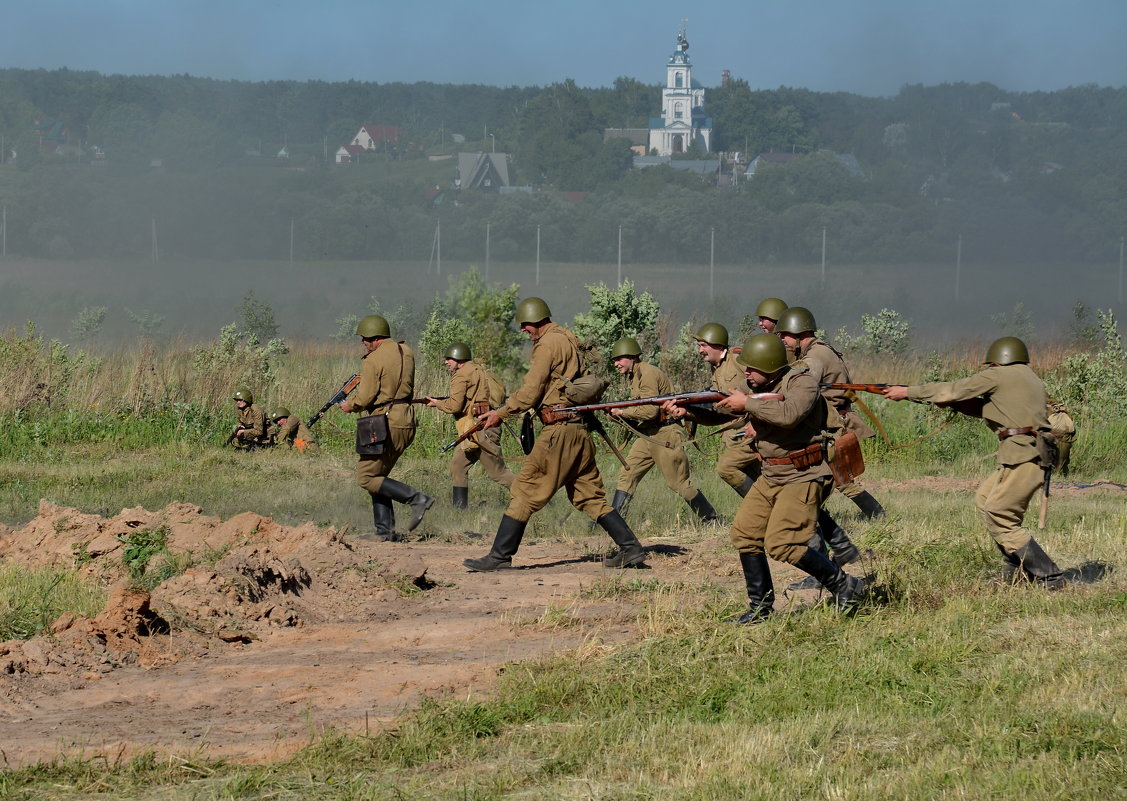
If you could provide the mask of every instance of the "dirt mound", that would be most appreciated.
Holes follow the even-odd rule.
[[[321,529],[311,523],[288,528],[253,512],[243,513],[225,521],[204,515],[199,507],[176,502],[156,512],[134,507],[107,519],[43,501],[37,517],[21,529],[0,533],[0,559],[32,568],[76,569],[110,587],[109,600],[104,611],[91,620],[65,615],[51,625],[49,633],[29,641],[0,643],[0,672],[85,676],[126,665],[156,666],[203,653],[217,643],[247,643],[259,638],[266,629],[378,615],[383,605],[385,615],[402,595],[428,586],[426,564],[416,556],[387,553],[385,559],[373,560],[372,548],[356,551],[335,528]],[[139,587],[156,585],[150,592]]]

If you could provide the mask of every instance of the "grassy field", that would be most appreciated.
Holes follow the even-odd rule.
[[[980,422],[960,418],[914,448],[896,450],[870,440],[868,482],[891,516],[869,524],[840,496],[829,507],[873,555],[882,586],[877,598],[848,619],[819,608],[746,629],[724,621],[742,606],[729,577],[658,583],[641,572],[606,578],[586,591],[598,597],[629,596],[639,601],[639,640],[611,643],[597,639],[557,658],[509,667],[495,695],[427,702],[389,730],[363,738],[322,732],[312,746],[286,761],[253,766],[149,754],[115,762],[72,760],[0,772],[0,798],[253,799],[722,799],[1127,798],[1127,586],[1122,549],[1127,537],[1125,494],[1111,487],[1071,491],[1053,499],[1049,528],[1037,537],[1062,565],[1100,579],[1055,592],[990,584],[999,560],[975,515],[968,483],[987,474],[996,442]],[[336,411],[317,427],[324,448],[312,457],[285,450],[244,454],[217,447],[234,416],[228,400],[231,374],[194,375],[188,355],[173,350],[105,355],[95,364],[49,363],[64,372],[69,392],[20,410],[13,398],[37,389],[26,364],[5,374],[0,467],[0,520],[17,525],[33,517],[40,498],[106,515],[137,504],[152,509],[180,499],[223,517],[250,509],[288,523],[309,520],[367,530],[371,510],[352,480],[351,425]],[[310,413],[351,370],[353,348],[299,348],[281,364],[272,397]],[[1122,418],[1082,418],[1072,482],[1127,481]],[[446,500],[449,487],[438,446],[454,436],[448,419],[422,410],[419,437],[395,475]],[[643,482],[630,519],[644,541],[684,530],[687,510],[653,475]],[[470,490],[489,505],[468,522],[443,503],[426,518],[429,535],[442,539],[471,527],[490,535],[503,506],[502,490],[475,474]],[[894,443],[903,443],[939,427],[943,413],[868,397]],[[535,538],[586,537],[586,521],[559,498],[532,521]],[[711,471],[714,442],[690,453],[697,482],[726,517],[739,500]],[[923,360],[854,365],[890,381],[915,381],[929,369]],[[45,596],[44,585],[7,571],[0,603],[19,594]],[[82,587],[57,580],[67,607],[88,611],[92,602]],[[973,370],[979,347],[946,359],[945,372]],[[436,393],[445,386],[442,374],[422,372],[418,386]],[[599,459],[609,486],[618,469],[604,453]],[[568,625],[566,608],[539,625]],[[9,364],[21,352],[8,341]]]

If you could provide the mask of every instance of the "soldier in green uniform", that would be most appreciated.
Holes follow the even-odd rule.
[[[413,352],[404,344],[391,339],[387,320],[379,315],[368,315],[359,321],[356,331],[367,352],[362,359],[359,384],[351,400],[345,400],[339,405],[342,411],[367,416],[386,415],[387,435],[381,454],[373,456],[360,455],[356,473],[357,483],[371,495],[376,539],[396,540],[393,500],[409,505],[413,514],[406,531],[415,529],[434,502],[433,498],[414,488],[388,477],[391,470],[415,437],[416,419],[412,403],[415,365]]]
[[[823,433],[827,424],[827,408],[811,370],[801,361],[788,365],[786,349],[779,337],[762,332],[747,341],[738,357],[753,391],[779,393],[783,399],[759,399],[737,390],[714,405],[750,417],[748,436],[763,462],[762,473],[739,506],[730,537],[739,555],[750,608],[739,618],[738,623],[759,623],[772,612],[775,594],[767,557],[791,564],[813,576],[829,591],[839,611],[853,607],[868,586],[868,580],[851,576],[808,544],[816,526],[817,512],[832,488],[832,474],[824,459]],[[677,406],[669,402],[664,407],[671,415],[682,415]]]
[[[781,299],[772,297],[764,299],[757,307],[755,314],[757,318],[759,328],[765,333],[775,333],[776,324],[783,313],[788,307],[787,303]]]
[[[1051,432],[1056,439],[1058,451],[1058,455],[1054,469],[1064,476],[1068,476],[1070,469],[1070,458],[1071,450],[1077,436],[1076,425],[1065,404],[1050,398],[1048,402],[1048,420]]]
[[[626,465],[620,474],[611,506],[624,516],[635,489],[643,477],[656,463],[669,488],[682,497],[701,521],[706,523],[717,522],[721,519],[702,492],[693,486],[690,476],[689,463],[684,447],[688,437],[680,420],[667,418],[659,407],[647,405],[609,410],[611,415],[625,422],[641,435],[633,444],[626,458]],[[642,361],[640,345],[633,337],[622,337],[611,347],[614,367],[630,382],[630,398],[644,398],[674,393],[671,379],[656,366]]]
[[[473,361],[470,346],[463,342],[454,342],[445,351],[444,364],[451,373],[449,397],[445,399],[427,398],[428,406],[453,415],[459,436],[476,425],[475,412],[479,415],[504,403],[504,386],[481,365]],[[452,482],[452,503],[456,509],[468,508],[468,487],[469,467],[479,462],[489,477],[509,489],[516,476],[507,467],[501,453],[500,428],[479,431],[464,441],[456,449],[448,467]]]
[[[739,390],[746,391],[748,387],[742,366],[737,361],[737,354],[729,348],[729,335],[727,329],[719,323],[709,322],[702,326],[694,336],[700,355],[712,367],[712,375],[708,389],[723,391]],[[734,420],[731,426],[725,429],[725,449],[717,461],[717,474],[741,496],[745,496],[760,473],[760,465],[758,457],[745,438],[737,437],[740,432],[741,421]]]
[[[1044,435],[1049,432],[1045,386],[1029,366],[1029,352],[1023,341],[1014,337],[1003,337],[990,344],[984,360],[987,367],[974,375],[952,382],[939,382],[908,386],[891,386],[883,391],[884,396],[895,401],[907,399],[939,404],[982,399],[981,417],[1000,440],[996,456],[997,467],[978,487],[975,500],[977,511],[1004,558],[1007,576],[1021,576],[1052,589],[1062,586],[1065,580],[1061,570],[1023,526],[1023,519],[1030,501],[1042,482],[1049,449],[1044,447]]]
[[[268,435],[266,414],[254,402],[254,396],[249,388],[242,387],[237,389],[233,394],[233,398],[237,411],[237,422],[232,443],[234,447],[245,450],[251,450],[262,447],[268,447],[270,443]]]
[[[511,567],[512,558],[518,549],[530,516],[545,506],[559,488],[564,488],[571,503],[606,531],[619,548],[618,553],[604,560],[603,567],[624,568],[641,565],[645,558],[644,549],[621,515],[607,503],[587,424],[582,417],[554,418],[550,411],[553,406],[568,405],[563,386],[584,374],[578,340],[572,332],[555,324],[547,305],[541,298],[531,297],[521,301],[516,307],[516,321],[534,343],[530,367],[522,385],[501,407],[478,417],[487,429],[496,427],[512,416],[535,408],[545,424],[510,489],[511,501],[500,523],[491,550],[482,558],[464,560],[463,564],[472,571],[485,572]]]
[[[284,442],[301,452],[316,450],[317,444],[310,430],[300,418],[292,414],[288,408],[283,406],[276,406],[269,416],[274,424],[270,433],[271,439],[276,443]]]

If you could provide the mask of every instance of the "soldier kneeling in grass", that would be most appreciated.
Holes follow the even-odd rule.
[[[274,424],[270,432],[271,441],[276,444],[287,443],[290,447],[302,452],[318,448],[316,442],[310,430],[300,418],[292,414],[288,408],[283,406],[276,406],[270,416]]]

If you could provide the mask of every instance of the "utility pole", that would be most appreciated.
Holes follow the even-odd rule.
[[[151,256],[152,264],[155,265],[159,263],[159,251],[155,216],[151,218]]]
[[[826,276],[826,253],[827,231],[826,227],[823,227],[822,238],[821,265],[821,282],[824,287]]]
[[[440,219],[436,223],[436,274],[440,276],[441,274],[441,236]]]
[[[536,246],[536,267],[535,284],[539,287],[540,279],[540,252],[541,232],[541,228],[540,224],[537,224],[536,233],[537,231]]]
[[[1124,271],[1124,247],[1125,237],[1121,236],[1120,243],[1119,268],[1118,304],[1122,305],[1123,301]]]
[[[490,223],[487,222],[486,230],[485,253],[485,279],[487,283],[489,279],[490,263]]]
[[[2,226],[0,224],[0,230],[2,230],[2,255],[6,259],[6,204],[3,208]]]
[[[293,264],[294,244],[294,218],[291,216],[289,247],[289,262],[291,266]]]
[[[710,260],[709,283],[709,294],[710,302],[714,300],[714,262],[715,240],[715,230],[714,226],[710,228]]]
[[[961,257],[962,241],[962,237],[960,233],[957,242],[957,255],[955,279],[955,301],[958,305],[960,298]]]
[[[622,227],[623,226],[619,225],[619,286],[622,286]]]

